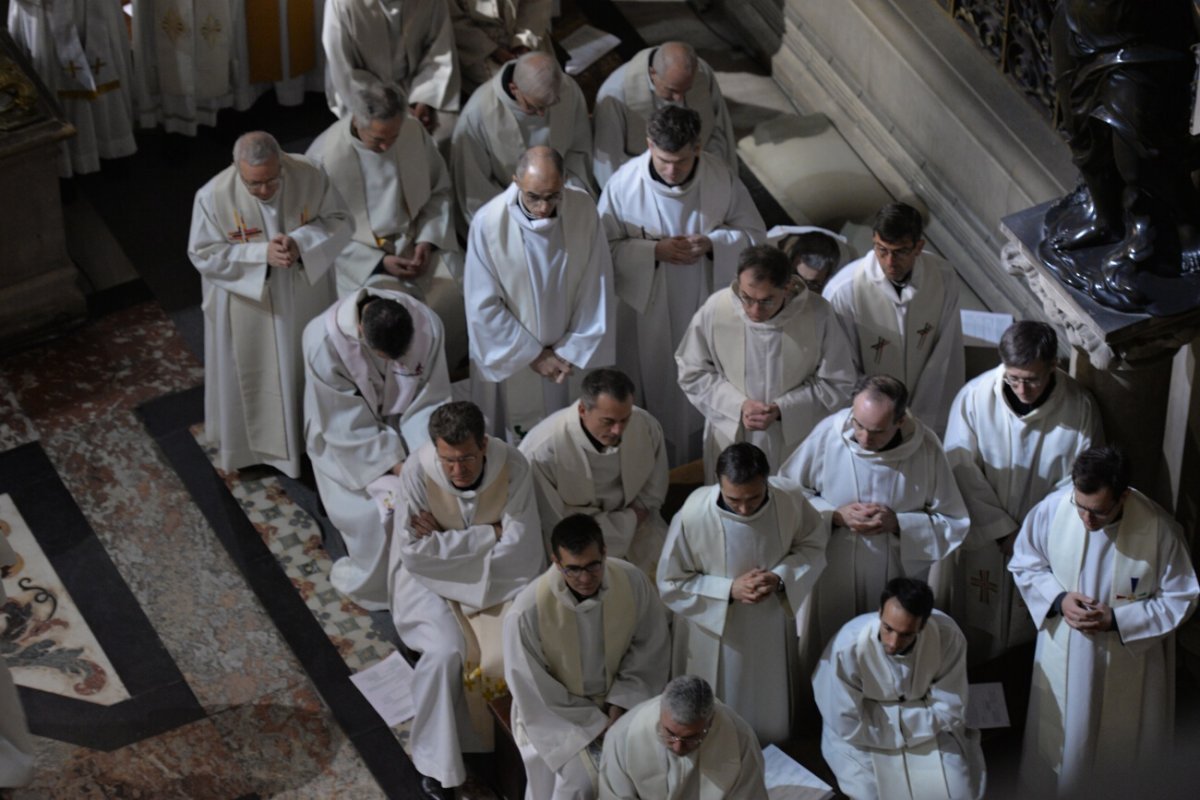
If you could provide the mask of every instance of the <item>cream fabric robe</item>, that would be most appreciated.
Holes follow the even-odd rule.
[[[847,341],[826,300],[805,289],[792,296],[774,317],[764,322],[752,321],[732,287],[714,293],[697,312],[676,353],[680,386],[692,404],[705,416],[704,475],[706,482],[715,481],[716,460],[724,449],[735,442],[748,441],[763,450],[775,472],[822,418],[848,404],[855,380],[853,361]],[[746,399],[779,404],[781,418],[764,431],[747,431],[742,424],[741,406]]]
[[[754,730],[763,744],[787,740],[800,677],[796,634],[805,634],[804,602],[824,568],[828,526],[800,495],[789,493],[776,479],[770,479],[767,502],[754,514],[743,517],[719,507],[719,486],[696,489],[673,519],[658,567],[657,583],[664,602],[675,615],[672,675],[697,674],[709,682],[718,698],[735,710]],[[773,571],[783,581],[783,591],[754,605],[730,601],[733,580],[756,567]]]
[[[397,292],[364,289],[343,300],[308,324],[303,337],[306,377],[304,400],[305,437],[319,492],[329,517],[340,533],[350,555],[334,564],[330,583],[362,606],[374,610],[387,608],[388,538],[375,501],[370,495],[367,486],[407,459],[408,454],[428,441],[428,419],[437,406],[450,400],[450,388],[442,341],[442,326],[431,310],[413,298]],[[357,305],[363,294],[391,299],[404,305],[413,319],[414,337],[409,352],[399,361],[383,361],[359,338]]]
[[[550,671],[539,633],[536,582],[526,587],[514,600],[504,624],[505,677],[513,697],[512,716],[513,731],[524,762],[529,783],[526,796],[535,800],[571,797],[570,789],[594,792],[593,780],[581,766],[579,756],[607,725],[607,716],[591,697],[572,694]],[[670,637],[666,614],[649,579],[638,568],[617,559],[608,558],[606,571],[621,569],[628,580],[637,612],[633,638],[602,701],[628,710],[660,692],[668,679]],[[581,657],[585,652],[604,653],[603,596],[610,584],[607,575],[597,595],[578,602],[559,574],[550,573],[539,580],[552,580],[553,597],[577,615]],[[583,659],[582,687],[603,687],[609,682],[603,658]]]
[[[843,409],[823,420],[780,469],[779,478],[799,487],[830,525],[834,510],[851,502],[874,502],[889,506],[896,513],[901,534],[863,536],[844,528],[833,528],[827,551],[828,565],[814,592],[816,639],[822,648],[846,622],[858,614],[877,608],[879,593],[889,579],[902,576],[926,579],[932,566],[947,557],[963,543],[970,523],[966,507],[938,438],[910,413],[901,425],[902,443],[896,448],[880,452],[866,451],[854,438],[849,409]]]
[[[965,637],[949,617],[935,610],[909,652],[889,657],[879,641],[879,613],[870,611],[854,618],[841,629],[827,647],[813,676],[814,693],[823,719],[822,753],[837,778],[840,790],[855,800],[882,798],[908,798],[930,800],[934,795],[909,792],[910,787],[895,780],[880,786],[873,761],[884,758],[902,762],[895,767],[903,771],[904,753],[934,746],[939,752],[946,793],[941,796],[962,800],[982,797],[985,785],[985,765],[977,731],[965,728],[968,690]],[[922,697],[913,697],[918,658],[927,658],[935,668]],[[929,634],[936,633],[937,653],[924,653],[921,648],[934,645]],[[860,646],[876,650],[869,657]],[[863,643],[864,628],[870,642]]]
[[[476,84],[484,83],[489,74],[486,61],[499,45],[507,49],[522,47],[549,51],[552,4],[551,0],[448,0],[458,58],[466,75]]]
[[[590,167],[592,142],[586,102],[578,85],[571,77],[563,75],[559,102],[548,108],[544,116],[526,114],[520,109],[502,84],[506,70],[502,70],[475,91],[467,102],[454,130],[451,146],[451,164],[460,233],[465,238],[468,227],[484,204],[504,191],[512,181],[519,158],[531,146],[545,145],[555,148],[563,158],[567,185],[594,193]]]
[[[668,488],[668,470],[661,425],[643,409],[635,408],[620,445],[598,452],[583,428],[578,409],[579,403],[575,401],[541,421],[521,442],[520,448],[531,464],[547,551],[554,526],[566,516],[582,512],[593,517],[601,526],[608,556],[629,560],[652,577],[668,530],[661,512]],[[649,512],[647,519],[638,526],[635,512],[629,506],[636,500]]]
[[[29,732],[17,689],[5,660],[0,657],[0,787],[16,787],[25,785],[33,779],[34,743]],[[18,556],[8,542],[5,534],[0,531],[0,568],[17,564]],[[4,587],[0,583],[0,607],[7,599]]]
[[[765,241],[765,226],[744,185],[719,161],[702,153],[693,177],[682,186],[670,187],[652,178],[649,151],[627,162],[612,176],[601,197],[599,210],[613,258],[616,295],[621,301],[617,314],[617,363],[638,385],[647,410],[663,423],[671,467],[699,458],[703,417],[693,408],[678,385],[674,354],[697,310],[712,293],[712,286],[728,286],[735,277],[738,256],[745,247]],[[659,238],[687,234],[706,234],[714,244],[711,256],[691,265],[658,263],[653,252]]]
[[[331,110],[339,117],[347,116],[348,105],[362,89],[378,84],[399,86],[410,104],[423,103],[441,111],[456,112],[459,107],[460,82],[455,58],[453,33],[447,0],[402,0],[394,3],[387,0],[329,0],[325,11],[321,38],[326,57],[325,93]]]
[[[862,270],[876,296],[894,307],[898,329],[904,331],[908,315],[927,280],[923,273],[934,269],[939,270],[943,292],[938,325],[929,327],[927,337],[919,337],[917,342],[903,341],[905,352],[910,354],[915,348],[927,350],[923,367],[914,375],[894,374],[909,390],[909,408],[939,436],[944,435],[951,401],[965,381],[965,352],[962,332],[957,275],[948,263],[931,253],[921,253],[909,281],[899,295],[884,274],[875,255],[871,253],[839,269],[822,291],[833,307],[848,337],[859,375],[878,374],[871,342],[866,340],[857,320],[864,313],[857,306],[853,277]]]
[[[669,103],[654,94],[648,71],[651,58],[656,46],[641,51],[610,74],[599,89],[593,114],[594,146],[594,170],[597,184],[602,188],[616,171],[630,159],[646,151],[646,126],[651,115]],[[736,175],[738,166],[735,136],[731,118],[713,70],[703,59],[699,59],[692,89],[685,96],[684,107],[695,109],[702,118],[701,144],[703,151],[724,163]]]
[[[444,786],[459,786],[467,777],[461,754],[481,749],[465,708],[462,684],[466,646],[460,624],[448,601],[456,601],[466,614],[507,602],[542,571],[544,559],[528,465],[518,451],[498,439],[488,438],[483,480],[477,490],[459,490],[445,477],[433,443],[427,442],[407,461],[401,475],[393,522],[389,575],[392,618],[400,638],[409,647],[421,653],[414,674],[412,693],[416,710],[411,740],[413,764],[422,774],[437,778]],[[456,500],[466,529],[448,529],[421,539],[413,535],[409,518],[420,510],[432,511],[425,480],[430,479]],[[473,524],[480,494],[495,481],[507,465],[508,499],[501,521],[502,535],[498,541],[490,524]]]
[[[615,723],[608,733],[601,763],[599,800],[638,800],[643,797],[658,800],[765,800],[768,796],[764,781],[764,767],[762,750],[752,728],[724,703],[717,700],[709,732],[698,749],[684,756],[676,756],[662,742],[657,733],[661,712],[661,696],[646,701],[631,710]]]
[[[8,29],[14,41],[24,52],[76,131],[76,135],[61,143],[60,177],[99,171],[99,160],[132,155],[136,150],[133,127],[130,44],[120,0],[11,0],[8,9]]]
[[[464,292],[468,314],[474,398],[491,421],[492,430],[518,442],[540,419],[568,404],[572,387],[540,377],[529,367],[545,346],[577,368],[576,384],[581,378],[580,369],[613,363],[611,264],[591,198],[582,191],[566,188],[555,217],[531,221],[519,206],[517,185],[513,184],[481,210],[479,222],[472,226],[465,267]],[[527,272],[518,276],[507,272],[506,252],[524,253]],[[529,389],[522,408],[509,408],[508,398],[515,397],[514,380]]]
[[[1194,610],[1200,590],[1179,526],[1165,511],[1132,489],[1123,518],[1098,531],[1087,531],[1073,508],[1066,509],[1067,525],[1055,526],[1057,510],[1074,491],[1069,485],[1044,498],[1026,515],[1009,568],[1039,631],[1021,767],[1021,783],[1048,795],[1056,786],[1061,796],[1083,788],[1093,780],[1098,788],[1109,771],[1125,777],[1172,763],[1175,697],[1175,632]],[[1065,622],[1060,615],[1049,616],[1053,601],[1064,591],[1076,591],[1112,606],[1117,630],[1091,634],[1068,629],[1065,665],[1054,659],[1065,671],[1067,694],[1064,708],[1050,692],[1048,651],[1055,649],[1054,635]],[[1114,584],[1117,538],[1134,502],[1145,503],[1147,527],[1131,533],[1150,538],[1139,547],[1150,555],[1149,573],[1131,593],[1148,595],[1122,604],[1114,597],[1128,589]],[[1082,550],[1077,585],[1063,585],[1058,576],[1073,567],[1058,560],[1053,542],[1058,539]],[[1115,720],[1107,718],[1109,672],[1117,669],[1120,677],[1112,688],[1125,707]]]
[[[1054,373],[1055,383],[1043,405],[1020,417],[1006,399],[1003,364],[973,379],[959,392],[952,405],[944,445],[958,485],[971,515],[971,530],[957,556],[954,612],[970,643],[970,660],[976,664],[997,656],[1013,645],[1034,639],[1035,630],[1006,569],[1007,560],[994,542],[1019,529],[1028,511],[1054,489],[1070,484],[1070,472],[1077,455],[1102,442],[1101,419],[1092,396],[1062,370]]]
[[[265,463],[297,478],[304,449],[301,412],[304,374],[301,341],[305,324],[331,305],[335,297],[333,263],[353,233],[353,221],[337,191],[322,172],[304,157],[285,154],[281,161],[282,183],[271,203],[261,203],[243,189],[234,164],[206,184],[195,195],[187,255],[201,274],[205,325],[205,437],[219,447],[218,466],[227,471],[254,464]],[[244,302],[271,318],[270,341],[235,341],[236,302]],[[290,269],[269,268],[266,258],[268,242],[279,231],[296,240],[302,261]],[[262,403],[258,412],[247,409],[247,399],[255,400],[254,382],[269,360],[277,366],[264,368],[278,371],[281,394],[277,405]],[[287,452],[255,451],[250,426],[276,425],[282,419]],[[236,183],[236,201],[233,206],[216,187]],[[260,217],[265,229],[257,230]]]

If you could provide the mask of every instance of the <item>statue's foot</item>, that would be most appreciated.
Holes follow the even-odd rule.
[[[1116,238],[1111,228],[1102,222],[1093,220],[1075,227],[1058,231],[1051,236],[1051,245],[1057,250],[1076,250],[1113,242]]]

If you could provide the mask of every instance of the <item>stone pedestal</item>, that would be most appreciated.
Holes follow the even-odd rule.
[[[0,30],[0,242],[4,243],[0,267],[0,348],[7,349],[60,331],[86,318],[86,301],[77,283],[78,272],[67,254],[58,179],[59,142],[75,133],[73,126],[67,123],[6,32]]]

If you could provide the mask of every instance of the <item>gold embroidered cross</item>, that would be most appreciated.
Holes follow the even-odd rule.
[[[216,41],[219,37],[223,30],[221,23],[213,15],[209,14],[201,27],[200,31],[203,37],[210,48],[214,46]]]
[[[979,601],[990,606],[990,594],[998,590],[998,586],[989,580],[989,570],[980,570],[978,574],[970,579],[970,585],[979,589],[980,593]]]
[[[890,341],[880,336],[875,344],[871,345],[869,348],[875,351],[875,363],[880,363],[881,361],[883,351]]]
[[[97,56],[95,60],[90,64],[92,71],[94,75],[98,75],[102,68],[108,64],[101,57]]]
[[[917,348],[919,349],[923,347],[927,336],[934,330],[930,322],[926,322],[922,328],[916,331],[919,337]]]
[[[160,28],[170,41],[174,45],[183,35],[188,29],[185,22],[175,7],[171,7],[163,16],[160,22]]]
[[[70,61],[63,67],[64,71],[68,73],[73,80],[81,70],[82,68],[73,61]]]

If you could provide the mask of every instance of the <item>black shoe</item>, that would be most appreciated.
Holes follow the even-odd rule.
[[[437,779],[427,776],[421,776],[421,786],[424,797],[430,800],[454,800],[454,790],[443,787]]]

